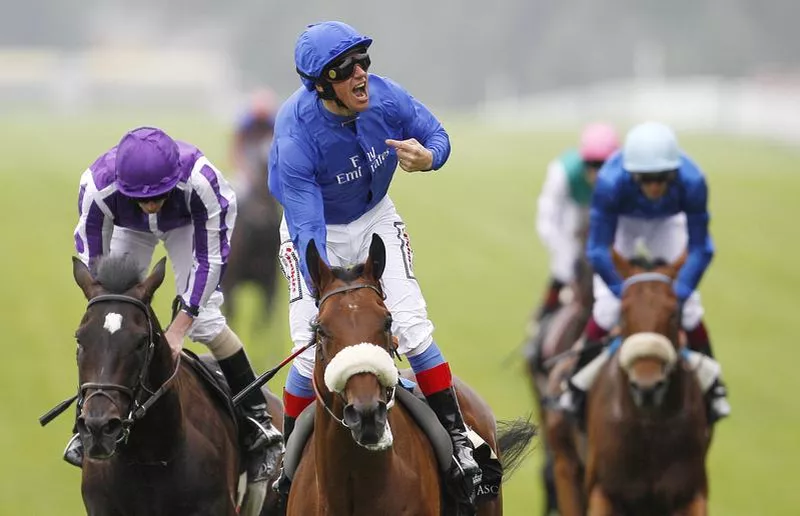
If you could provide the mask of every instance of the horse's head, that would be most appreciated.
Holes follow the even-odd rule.
[[[320,257],[314,241],[309,242],[306,254],[306,263],[318,296],[319,315],[314,327],[316,350],[315,386],[321,396],[320,400],[337,420],[338,405],[343,406],[341,422],[350,430],[355,441],[368,449],[385,449],[392,445],[392,435],[387,423],[387,416],[398,379],[398,374],[393,358],[395,343],[391,334],[392,318],[383,301],[384,297],[380,281],[385,265],[386,254],[384,243],[377,235],[373,235],[367,262],[348,269],[328,267]]]
[[[156,343],[160,340],[161,330],[149,304],[155,291],[161,284],[165,275],[165,259],[160,260],[149,276],[142,281],[140,270],[133,261],[123,256],[103,258],[98,264],[95,277],[79,259],[73,257],[73,276],[89,302],[87,309],[76,332],[80,395],[80,410],[77,422],[77,427],[89,457],[97,459],[108,458],[114,454],[117,444],[126,439],[136,405],[145,390]]]
[[[678,359],[679,323],[678,301],[673,291],[672,282],[686,259],[685,253],[673,263],[658,262],[650,263],[640,260],[627,261],[614,251],[613,257],[616,268],[625,280],[621,303],[620,328],[623,341],[619,353],[619,364],[627,375],[633,400],[639,408],[656,408],[663,402],[670,376]]]

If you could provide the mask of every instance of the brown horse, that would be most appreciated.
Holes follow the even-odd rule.
[[[138,266],[124,256],[101,259],[95,278],[80,260],[73,258],[73,275],[89,303],[76,334],[78,345],[77,358],[81,401],[77,426],[86,454],[82,469],[82,494],[87,513],[92,516],[111,515],[237,515],[237,486],[241,475],[236,423],[225,403],[215,398],[193,367],[188,356],[173,358],[159,322],[150,305],[153,295],[164,279],[166,258],[159,261],[149,276],[141,282]],[[270,395],[271,406],[277,414],[276,423],[282,422],[282,406]]]
[[[673,263],[648,271],[633,265],[614,253],[615,265],[625,281],[621,303],[619,348],[601,368],[588,394],[585,445],[577,430],[560,417],[556,426],[548,420],[548,430],[554,434],[555,469],[559,506],[563,516],[584,515],[599,516],[621,514],[684,515],[704,515],[707,511],[707,479],[705,462],[709,441],[705,407],[701,390],[695,374],[680,357],[680,334],[678,304],[671,285],[686,256]]]
[[[546,405],[552,401],[547,395],[548,379],[552,365],[549,363],[572,348],[581,335],[591,314],[593,299],[593,269],[584,252],[579,257],[575,264],[575,277],[569,286],[570,292],[569,300],[553,313],[545,317],[528,343],[526,353],[528,373],[540,415],[545,413]],[[557,504],[553,474],[553,456],[545,427],[544,433],[545,453],[545,461],[542,468],[542,482],[546,495],[544,509],[545,515],[557,512]],[[588,213],[583,213],[577,234],[582,250],[588,233]]]
[[[314,429],[296,473],[288,502],[288,514],[305,516],[325,514],[371,516],[375,515],[410,516],[440,515],[445,507],[445,493],[435,452],[429,440],[403,405],[394,401],[398,373],[392,358],[395,348],[390,331],[392,318],[384,303],[380,280],[385,263],[385,248],[381,239],[374,234],[367,262],[352,269],[329,268],[320,258],[313,241],[309,244],[306,258],[315,289],[319,294],[319,313],[316,325],[316,359],[313,382],[317,396]],[[536,431],[527,423],[516,427],[513,436],[496,431],[496,423],[489,407],[475,392],[458,382],[458,396],[467,424],[477,432],[500,458],[508,475]],[[496,493],[479,503],[478,515],[502,515],[502,492],[498,485]]]

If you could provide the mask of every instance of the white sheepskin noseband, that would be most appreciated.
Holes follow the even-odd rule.
[[[620,365],[626,372],[638,360],[642,358],[650,357],[658,359],[664,362],[669,369],[675,364],[677,358],[677,354],[674,347],[669,339],[665,336],[657,333],[647,332],[640,332],[632,335],[625,339],[622,344],[619,353],[619,359]]]
[[[391,355],[383,348],[373,344],[364,342],[356,345],[346,347],[337,353],[330,362],[325,371],[324,380],[327,387],[332,392],[341,393],[350,377],[359,373],[371,373],[376,375],[380,384],[384,387],[388,388],[398,384],[398,372]]]

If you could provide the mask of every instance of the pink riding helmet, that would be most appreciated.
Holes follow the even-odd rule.
[[[620,147],[619,137],[614,127],[608,124],[602,123],[594,123],[585,127],[581,135],[579,152],[584,161],[604,161]]]

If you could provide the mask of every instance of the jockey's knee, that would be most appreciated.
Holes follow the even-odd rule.
[[[313,346],[304,351],[294,359],[292,363],[294,368],[300,373],[300,375],[308,379],[312,378],[313,374],[315,358],[315,347]]]
[[[195,319],[186,335],[193,341],[201,343],[211,347],[211,343],[227,328],[227,323],[223,314],[217,310],[216,313],[210,311],[202,312]]]
[[[424,352],[430,347],[433,342],[433,325],[429,320],[425,319],[409,325],[399,325],[395,330],[395,335],[398,339],[398,352],[404,355],[413,356],[418,355]]]
[[[704,314],[704,310],[698,299],[694,299],[690,297],[683,306],[682,317],[682,327],[688,332],[692,331],[700,325]]]
[[[619,301],[615,299],[598,299],[594,304],[592,311],[592,318],[587,325],[587,330],[592,320],[593,320],[597,326],[606,332],[610,331],[618,321],[620,310],[620,306]]]

